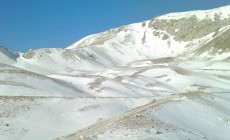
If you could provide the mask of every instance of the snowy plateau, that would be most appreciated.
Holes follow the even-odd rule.
[[[12,52],[0,46],[0,140],[7,140],[87,140],[216,140],[230,140],[230,6],[225,6],[216,9],[173,13],[157,17],[148,21],[127,25],[100,33],[88,36],[65,48],[43,48],[22,53]]]

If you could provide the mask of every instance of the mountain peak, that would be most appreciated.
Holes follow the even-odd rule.
[[[221,42],[221,40],[228,40],[228,36],[230,21],[230,6],[222,7],[209,10],[201,10],[168,14],[154,18],[154,19],[138,23],[128,25],[117,28],[111,29],[107,31],[100,33],[91,35],[84,38],[71,45],[67,49],[76,49],[84,48],[90,50],[98,48],[103,48],[103,49],[107,55],[111,55],[111,57],[115,57],[119,56],[120,59],[125,60],[132,60],[142,58],[150,58],[173,57],[180,56],[189,57],[184,54],[191,54],[188,56],[195,57],[199,57],[218,58],[215,56],[230,52],[225,48],[223,52],[223,47],[228,48],[226,44],[222,47],[215,43],[215,41]],[[212,39],[212,45],[209,44]],[[128,59],[125,55],[130,56]],[[117,52],[116,56],[113,55]],[[207,54],[206,56],[203,54]]]
[[[215,20],[215,18],[220,18],[220,20],[222,20],[226,19],[230,17],[230,5],[226,6],[221,7],[208,10],[197,10],[185,12],[180,12],[172,13],[164,15],[157,17],[155,18],[157,19],[174,20],[178,20],[184,18],[189,18],[193,16],[194,16],[199,20],[208,19]]]

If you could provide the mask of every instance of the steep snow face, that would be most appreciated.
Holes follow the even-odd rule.
[[[175,41],[175,39],[169,34],[166,31],[162,30],[153,29],[149,28],[146,24],[150,24],[150,21],[145,21],[147,22],[133,24],[114,29],[109,30],[109,31],[87,37],[77,42],[71,46],[66,49],[80,48],[90,50],[94,53],[96,51],[93,49],[100,49],[110,57],[114,59],[115,62],[121,63],[125,63],[137,60],[149,58],[172,57],[176,56],[184,51],[187,42],[181,42]]]

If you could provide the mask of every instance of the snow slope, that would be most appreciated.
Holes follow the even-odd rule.
[[[0,46],[0,55],[1,61],[0,59],[1,63],[7,64],[11,64],[15,62],[16,62],[16,58],[18,57],[18,54],[12,52],[5,48]]]
[[[89,93],[84,93],[75,87],[70,83],[47,77],[46,76],[31,72],[27,71],[14,67],[4,64],[0,64],[0,96],[59,96],[63,97],[74,96],[82,97],[87,96],[92,96],[87,94]]]
[[[17,139],[22,140],[42,140],[51,139],[55,137],[64,135],[71,132],[81,129],[95,122],[111,117],[124,111],[131,108],[142,105],[149,102],[151,98],[134,99],[130,98],[125,99],[101,98],[64,98],[34,97],[0,97],[0,111],[1,117],[0,128],[0,139],[7,140],[13,140]]]
[[[229,132],[230,128],[229,113],[229,98],[228,94],[220,94],[222,95],[214,94],[197,93],[187,93],[186,95],[187,97],[183,99],[161,104],[154,108],[150,108],[149,110],[125,117],[121,119],[115,123],[109,124],[106,129],[102,130],[99,135],[95,136],[91,136],[91,139],[96,140],[103,140],[110,139],[114,140],[118,139],[125,140],[153,139],[167,140],[170,139],[194,139],[198,140],[211,139],[215,139],[228,140],[230,136]]]

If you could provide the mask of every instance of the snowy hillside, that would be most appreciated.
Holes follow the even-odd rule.
[[[53,48],[43,48],[36,50],[31,50],[25,53],[14,53],[0,46],[0,139],[12,140],[17,139],[23,140],[58,139],[91,139],[95,140],[120,139],[161,139],[219,139],[226,140],[230,139],[230,95],[230,5],[210,10],[194,11],[168,14],[143,22],[127,25],[96,34],[90,35],[63,49]]]
[[[54,79],[35,73],[27,71],[14,67],[3,64],[0,63],[0,95],[9,96],[62,96],[60,97],[76,96],[80,97],[85,96],[90,96],[86,93],[84,93],[75,87],[71,84],[64,81],[59,81],[61,80]]]
[[[16,62],[16,58],[18,57],[18,54],[12,52],[5,48],[0,46],[0,55],[1,61],[0,59],[1,63],[7,64],[11,64]]]

